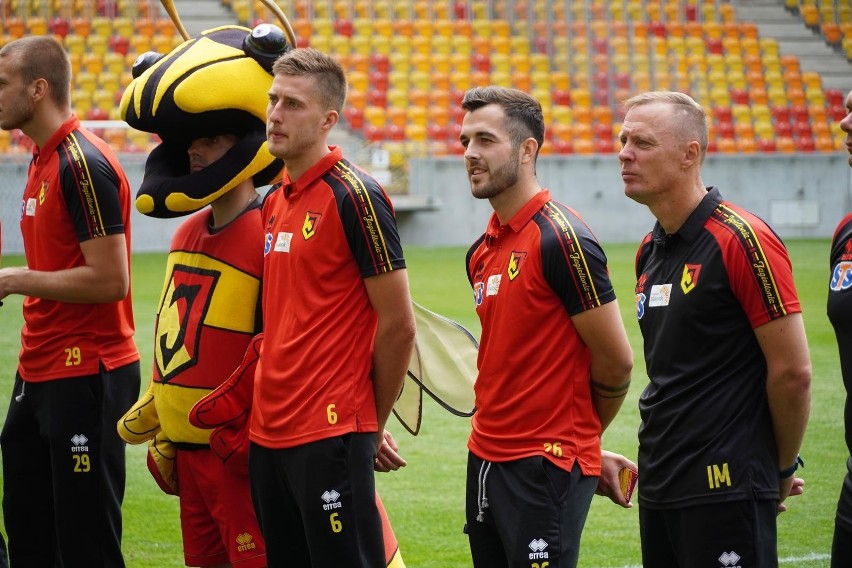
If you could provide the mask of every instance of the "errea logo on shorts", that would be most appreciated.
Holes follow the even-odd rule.
[[[742,568],[737,564],[741,558],[736,552],[732,551],[730,552],[724,552],[718,559],[722,567],[729,568]]]
[[[72,453],[84,453],[89,451],[87,444],[88,438],[83,434],[75,434],[71,439],[73,445],[72,445],[71,449]]]
[[[343,504],[338,501],[340,495],[335,489],[330,491],[325,491],[321,496],[322,500],[325,501],[323,508],[326,511],[334,509],[341,508]]]
[[[541,559],[545,559],[549,557],[548,553],[544,550],[549,546],[543,539],[539,538],[537,539],[533,539],[528,545],[532,552],[528,555],[530,560]]]
[[[236,538],[237,550],[240,552],[244,552],[250,550],[255,549],[256,545],[251,534],[246,532],[239,534]]]

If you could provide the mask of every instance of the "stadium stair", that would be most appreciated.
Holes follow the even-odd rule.
[[[827,89],[839,89],[847,93],[852,86],[852,64],[843,54],[829,46],[818,30],[809,29],[801,17],[786,9],[784,3],[777,0],[750,0],[740,2],[737,8],[738,18],[742,21],[752,21],[756,23],[761,37],[772,37],[777,38],[780,56],[793,55],[798,57],[803,72],[815,72],[821,74],[823,87]]]

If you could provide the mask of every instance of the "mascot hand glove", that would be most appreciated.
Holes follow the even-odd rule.
[[[166,438],[162,432],[159,418],[156,408],[153,391],[154,385],[152,380],[143,396],[118,420],[117,430],[120,437],[129,444],[140,444],[149,440],[149,453],[147,461],[148,468],[154,478],[161,489],[168,494],[177,494],[178,490],[175,463],[175,448],[171,441]]]
[[[119,436],[129,444],[139,444],[153,439],[162,430],[154,399],[154,384],[152,380],[143,396],[118,420],[117,427]]]
[[[176,463],[176,447],[172,442],[158,434],[150,443],[148,448],[147,465],[149,471],[157,483],[161,490],[170,495],[178,495],[179,493]]]
[[[224,383],[196,403],[190,411],[189,416],[190,423],[199,428],[214,429],[210,437],[210,449],[230,468],[236,473],[247,475],[248,467],[248,424],[251,411],[255,371],[262,347],[263,333],[253,338],[240,365]]]

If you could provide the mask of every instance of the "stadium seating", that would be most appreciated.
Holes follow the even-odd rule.
[[[802,71],[795,57],[780,55],[776,39],[760,36],[755,23],[739,21],[734,3],[710,0],[585,0],[568,3],[539,0],[277,0],[291,20],[300,46],[309,45],[333,54],[347,69],[351,88],[344,117],[349,128],[369,141],[391,140],[400,148],[439,153],[459,152],[460,96],[472,86],[491,84],[519,87],[533,94],[542,104],[548,127],[544,153],[608,153],[617,151],[623,100],[646,90],[672,89],[688,92],[708,109],[712,152],[835,151],[843,143],[834,124],[845,115],[842,93],[823,89],[819,75]],[[170,20],[161,15],[157,0],[11,0],[0,15],[3,41],[31,33],[53,33],[63,41],[73,63],[75,108],[81,116],[116,118],[116,102],[130,79],[129,69],[138,54],[151,50],[166,52],[180,41]],[[786,0],[784,5],[852,61],[852,12],[846,4],[823,0]],[[259,0],[220,0],[244,26],[275,19]],[[125,137],[121,147],[148,149],[138,135]],[[11,149],[18,141],[0,134],[0,145]]]

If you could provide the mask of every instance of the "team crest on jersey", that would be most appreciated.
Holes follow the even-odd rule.
[[[482,281],[474,283],[473,288],[474,301],[476,306],[478,306],[482,304],[484,296],[485,285]]]
[[[830,284],[830,291],[837,292],[848,290],[852,285],[852,261],[841,261],[833,268]]]
[[[682,290],[684,294],[687,294],[697,286],[698,279],[702,265],[690,264],[685,264],[684,267],[680,284]]]
[[[520,273],[521,266],[526,259],[527,252],[511,251],[507,269],[507,274],[510,281],[513,281]]]
[[[316,234],[317,227],[322,215],[318,213],[308,211],[305,218],[302,229],[302,233],[305,240],[308,240]]]
[[[211,301],[213,291],[217,281],[221,275],[218,271],[192,267],[178,264],[174,268],[160,309],[155,337],[155,361],[163,383],[167,382],[183,370],[196,364],[198,356],[198,344],[204,319]]]
[[[48,189],[48,184],[46,180],[42,180],[38,196],[39,205],[43,205]]]

